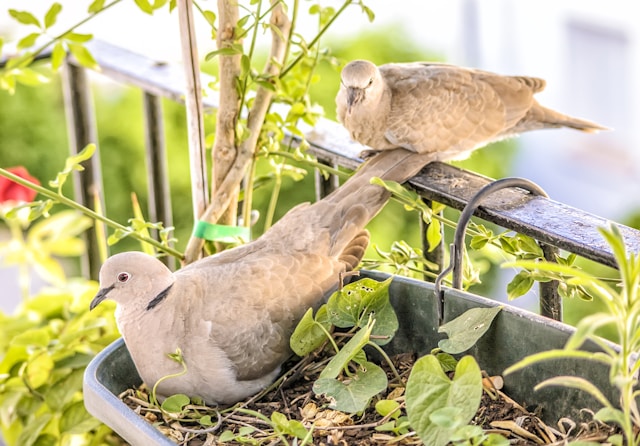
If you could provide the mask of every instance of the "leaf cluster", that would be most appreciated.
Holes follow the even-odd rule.
[[[96,354],[119,336],[113,315],[113,307],[107,306],[89,314],[89,303],[97,291],[97,283],[79,279],[67,282],[65,286],[45,290],[23,302],[14,315],[0,314],[0,353],[0,425],[4,439],[10,444],[29,445],[49,445],[70,443],[87,444],[91,440],[108,444],[118,444],[110,429],[88,414],[84,406],[82,394],[82,382],[85,367]]]
[[[580,286],[591,295],[599,297],[607,307],[608,313],[595,313],[581,320],[576,326],[576,330],[563,349],[542,352],[528,357],[510,367],[505,373],[509,373],[539,362],[559,358],[579,358],[603,364],[609,368],[609,382],[620,391],[619,406],[607,399],[601,390],[584,378],[569,376],[554,377],[541,383],[536,388],[551,386],[563,386],[583,390],[592,396],[604,406],[595,416],[597,420],[616,423],[622,427],[627,445],[640,445],[640,412],[636,401],[640,393],[637,387],[637,375],[640,370],[640,358],[637,354],[640,350],[640,254],[626,252],[624,238],[616,225],[612,224],[609,228],[599,230],[610,246],[615,258],[620,274],[620,286],[615,286],[567,263],[559,263],[522,260],[505,265],[525,268],[533,272],[551,275],[569,286]],[[619,347],[613,345],[596,335],[596,331],[605,326],[611,326],[616,331]],[[581,346],[588,341],[595,343],[602,351],[593,353],[580,350]],[[623,440],[619,435],[609,440],[612,444],[622,444]]]
[[[319,308],[314,318],[311,309],[305,314],[291,337],[290,344],[293,351],[300,356],[306,356],[328,341],[335,350],[335,355],[323,370],[313,387],[314,393],[323,395],[331,401],[329,408],[350,413],[362,412],[368,405],[372,397],[388,387],[386,373],[377,365],[368,360],[364,349],[366,345],[377,346],[388,343],[398,327],[398,320],[389,301],[388,289],[392,278],[380,283],[370,279],[363,279],[347,286],[333,294],[326,303]],[[349,330],[341,333],[342,338],[350,338],[341,348],[331,335],[335,327]]]
[[[355,282],[333,294],[325,305],[321,306],[314,318],[311,309],[307,312],[291,338],[292,350],[302,357],[329,343],[336,352],[313,386],[313,391],[329,399],[329,408],[349,413],[358,413],[365,410],[373,397],[387,387],[387,378],[378,365],[367,360],[364,346],[373,346],[386,358],[385,354],[378,346],[389,342],[397,329],[397,318],[387,296],[391,278],[380,283],[366,278]],[[411,427],[427,445],[445,445],[454,437],[458,438],[458,444],[472,444],[470,439],[485,436],[486,444],[502,444],[495,435],[490,438],[480,431],[469,429],[467,425],[478,409],[482,392],[482,375],[473,357],[465,356],[459,362],[450,355],[461,353],[471,348],[488,329],[501,307],[484,309],[475,308],[442,326],[439,331],[449,334],[449,339],[442,340],[433,354],[422,357],[416,362],[406,383],[406,415],[402,415],[400,404],[394,400],[384,399],[376,401],[375,410],[387,420],[375,430],[391,432],[399,436],[407,435]],[[341,332],[334,332],[335,327],[351,330],[346,333],[353,336],[338,349]],[[449,370],[454,372],[453,381],[444,373]],[[400,386],[405,384],[398,378]]]

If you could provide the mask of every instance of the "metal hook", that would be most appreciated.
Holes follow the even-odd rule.
[[[450,261],[449,266],[442,271],[435,280],[435,292],[439,299],[439,324],[441,325],[444,319],[444,291],[442,288],[442,280],[453,270],[452,287],[456,289],[462,289],[462,262],[466,230],[471,218],[483,199],[495,192],[506,188],[517,187],[526,190],[536,196],[548,197],[545,191],[535,183],[527,179],[515,177],[508,177],[510,178],[499,179],[484,186],[472,197],[464,208],[459,219],[454,236],[454,242],[450,246]]]

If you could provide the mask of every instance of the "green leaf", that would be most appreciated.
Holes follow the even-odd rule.
[[[213,27],[215,26],[215,22],[217,17],[214,11],[209,10],[205,10],[202,14],[207,22]]]
[[[313,309],[310,307],[298,324],[290,339],[290,344],[291,348],[295,354],[302,357],[307,355],[320,347],[327,338],[327,333],[331,327],[331,323],[328,321],[326,305],[322,305],[318,310],[315,319],[313,316]]]
[[[304,439],[308,435],[308,431],[300,421],[296,420],[290,420],[283,414],[279,412],[274,411],[271,416],[271,420],[273,424],[275,431],[281,434],[288,435],[296,437],[300,439]]]
[[[72,32],[68,32],[64,34],[63,38],[68,41],[78,43],[85,43],[89,41],[93,38],[93,34],[84,34]]]
[[[36,42],[36,41],[41,34],[42,33],[36,32],[28,35],[18,41],[17,46],[18,49],[22,49],[27,48],[33,46]]]
[[[59,422],[59,426],[61,433],[74,434],[84,434],[101,425],[101,422],[89,414],[85,408],[83,401],[78,401],[67,408],[63,412]]]
[[[612,365],[611,359],[604,355],[599,355],[589,352],[578,350],[555,349],[541,352],[527,356],[506,369],[502,374],[507,375],[536,363],[549,360],[556,359],[578,358],[591,360],[602,363],[608,366]]]
[[[516,242],[513,237],[507,236],[506,237],[503,233],[499,238],[498,240],[501,246],[501,248],[505,253],[513,255],[517,255]]]
[[[486,245],[490,240],[489,238],[483,235],[476,235],[471,238],[470,245],[470,247],[474,250],[479,250],[485,247]]]
[[[527,236],[523,234],[517,234],[516,238],[519,249],[524,252],[531,254],[536,257],[543,257],[543,253],[542,249],[535,240],[531,237]]]
[[[51,60],[51,66],[53,71],[57,71],[61,67],[63,62],[66,55],[66,51],[62,42],[58,41],[54,46],[52,51]]]
[[[464,412],[461,407],[443,407],[437,409],[432,412],[429,418],[432,423],[440,428],[448,430],[455,430],[466,425],[467,420],[463,419]]]
[[[625,417],[624,413],[620,410],[612,407],[604,407],[595,414],[594,419],[601,421],[605,423],[615,423],[621,426],[625,426]]]
[[[461,353],[472,347],[486,333],[494,319],[503,307],[497,306],[489,308],[473,308],[467,311],[455,319],[444,324],[438,329],[439,333],[446,333],[450,338],[442,340],[438,343],[439,348],[448,353],[453,354]]]
[[[576,325],[576,330],[568,340],[565,346],[565,349],[570,350],[578,349],[588,339],[594,336],[596,331],[600,328],[609,324],[613,324],[617,322],[616,316],[600,313],[596,313],[585,317]]]
[[[97,62],[87,48],[83,45],[69,42],[68,45],[69,49],[72,54],[82,66],[91,69],[98,70],[99,66]]]
[[[242,54],[242,47],[234,46],[226,47],[210,52],[205,56],[205,60],[208,61],[213,58],[217,56],[230,56],[240,54]]]
[[[444,372],[453,372],[457,366],[458,362],[451,354],[443,352],[438,352],[440,353],[435,353],[436,358],[438,359]]]
[[[161,406],[162,410],[174,414],[181,413],[188,404],[190,404],[190,399],[187,395],[181,394],[177,394],[170,396],[164,400]]]
[[[543,388],[553,386],[558,386],[577,389],[588,393],[601,403],[603,406],[612,408],[612,406],[608,399],[605,397],[601,390],[589,381],[583,378],[574,376],[558,376],[546,380],[533,387],[536,391]]]
[[[240,77],[244,78],[248,75],[251,69],[251,61],[248,55],[244,54],[242,54],[241,59],[241,72]]]
[[[153,14],[153,9],[154,11],[152,4],[147,0],[135,0],[136,5],[140,8],[139,9],[148,14]]]
[[[130,221],[136,232],[146,238],[151,238],[150,234],[149,229],[150,224],[146,222],[136,194],[132,193],[131,197],[134,219]],[[141,251],[154,257],[156,253],[153,246],[147,243],[140,241]]]
[[[62,9],[62,4],[55,2],[51,6],[45,15],[44,24],[46,30],[56,23],[58,15]]]
[[[431,221],[427,227],[426,236],[427,241],[429,245],[429,252],[431,252],[437,248],[440,244],[442,240],[441,224],[439,220],[432,218]]]
[[[11,17],[12,17],[20,23],[27,25],[33,25],[41,27],[40,23],[36,17],[32,14],[26,11],[18,11],[14,9],[9,9],[9,13]]]
[[[30,68],[24,68],[19,69],[15,73],[15,77],[17,81],[25,85],[34,86],[38,86],[45,83],[48,83],[50,79],[46,76]]]
[[[474,416],[479,406],[482,393],[482,378],[480,368],[472,357],[466,356],[459,361],[453,380],[449,379],[442,370],[439,361],[432,355],[426,355],[415,363],[407,383],[406,392],[406,408],[410,424],[416,431],[423,442],[431,446],[443,446],[447,444],[453,431],[460,425],[468,423]],[[456,423],[444,423],[441,416],[446,413],[450,415],[455,412]]]
[[[361,3],[360,5],[362,9],[362,11],[366,14],[368,19],[370,23],[373,23],[375,19],[375,15],[373,11],[368,7],[365,5]]]
[[[31,387],[36,389],[47,383],[50,375],[54,367],[54,362],[49,353],[43,351],[30,357],[25,372],[27,381]]]
[[[400,408],[400,403],[394,400],[383,399],[376,402],[375,407],[376,412],[383,417],[389,416],[394,419],[398,419],[401,413]]]
[[[59,194],[68,177],[73,171],[81,171],[85,168],[80,164],[92,157],[96,150],[96,145],[92,143],[84,147],[78,154],[68,157],[65,162],[65,167],[62,171],[58,173],[55,180],[49,182],[50,187],[58,188]]]
[[[48,413],[44,413],[36,417],[33,417],[31,421],[27,423],[17,439],[16,444],[23,446],[32,446],[36,441],[38,437],[44,428],[49,422],[52,418],[52,414]]]
[[[34,446],[59,446],[60,442],[60,439],[58,435],[54,435],[49,433],[44,433],[39,436],[34,444]]]
[[[11,341],[11,345],[19,346],[32,347],[47,347],[51,339],[50,332],[48,328],[34,328],[36,329],[27,330],[21,333],[14,337]]]
[[[88,12],[91,14],[94,14],[98,12],[103,9],[104,5],[104,4],[106,0],[94,0],[90,5],[88,8]]]
[[[313,391],[317,394],[324,394],[330,401],[329,407],[335,410],[350,413],[356,413],[364,411],[367,407],[369,402],[372,397],[386,389],[388,384],[386,374],[380,367],[373,363],[365,362],[358,367],[355,375],[351,376],[345,383],[333,378],[320,378],[313,384]]]
[[[508,299],[512,300],[525,294],[530,290],[534,283],[533,279],[528,271],[523,270],[523,271],[518,272],[507,286],[507,291]]]
[[[110,247],[111,246],[117,243],[124,238],[128,236],[133,232],[132,230],[128,230],[126,231],[119,228],[118,227],[107,239],[107,243]]]
[[[75,395],[82,391],[82,387],[84,371],[83,367],[73,370],[64,377],[53,384],[45,394],[45,401],[50,408],[61,408],[71,401]]]
[[[392,181],[386,181],[374,176],[370,181],[370,183],[383,187],[402,203],[411,209],[417,209],[428,214],[431,212],[422,199],[415,191],[405,188],[402,184]]]
[[[372,334],[383,337],[383,339],[376,339],[375,342],[381,345],[388,343],[399,327],[397,317],[389,301],[388,289],[392,281],[391,277],[382,282],[366,278],[345,286],[342,290],[338,291],[331,296],[327,303],[328,318],[336,327],[347,328],[356,326],[363,327],[367,325],[370,316],[375,318],[376,324]]]
[[[255,83],[264,89],[272,92],[276,92],[276,86],[271,82],[267,80],[259,78],[257,78],[256,80],[255,78]]]
[[[319,378],[336,378],[349,363],[353,359],[358,355],[369,341],[370,335],[375,321],[370,320],[367,326],[357,332],[342,348],[331,360],[319,375]]]

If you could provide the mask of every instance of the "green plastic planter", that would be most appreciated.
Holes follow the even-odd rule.
[[[118,395],[128,388],[138,386],[141,382],[122,339],[119,339],[96,356],[86,369],[84,380],[84,399],[88,411],[113,429],[132,445],[174,445],[160,431],[136,414],[119,399]],[[474,348],[468,352],[477,359],[481,367],[491,375],[501,374],[504,369],[527,355],[554,348],[562,348],[575,329],[569,326],[505,304],[488,331]],[[597,410],[601,407],[592,397],[580,391],[558,387],[549,388],[534,392],[533,387],[544,379],[560,375],[580,376],[589,379],[613,401],[618,400],[608,381],[608,371],[604,366],[584,360],[565,359],[541,363],[506,377],[504,391],[518,402],[543,408],[542,417],[548,422],[554,422],[564,416],[575,417],[582,408]],[[391,301],[395,308],[400,322],[400,328],[393,341],[385,347],[390,353],[413,352],[425,354],[431,351],[444,336],[438,333],[438,303],[433,284],[395,276],[390,288]],[[490,307],[503,304],[469,293],[445,288],[445,321],[453,319],[472,307]],[[381,280],[389,276],[372,272],[363,272],[362,276]],[[596,345],[587,344],[582,349],[597,351]]]

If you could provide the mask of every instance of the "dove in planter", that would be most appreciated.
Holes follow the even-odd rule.
[[[267,232],[255,241],[199,260],[173,273],[152,256],[136,252],[120,253],[108,259],[100,270],[100,290],[91,304],[91,309],[108,297],[117,303],[116,321],[140,376],[150,388],[160,380],[157,391],[160,398],[179,393],[200,397],[209,404],[232,404],[256,393],[271,383],[290,354],[289,339],[297,323],[309,307],[317,307],[325,295],[337,287],[340,273],[354,269],[360,262],[369,240],[369,234],[364,228],[389,199],[389,191],[370,182],[372,177],[404,183],[430,161],[448,159],[510,133],[544,127],[542,119],[536,127],[517,124],[546,114],[531,97],[543,81],[523,77],[501,82],[501,76],[485,74],[474,80],[474,71],[462,71],[467,93],[478,83],[484,85],[468,104],[441,110],[435,124],[413,115],[403,124],[399,124],[399,109],[405,107],[388,97],[394,90],[373,65],[346,66],[337,102],[342,121],[356,138],[360,138],[375,149],[391,149],[396,144],[397,150],[383,150],[369,158],[350,179],[325,198],[313,204],[301,204],[291,210]],[[181,351],[186,369],[168,356],[177,350]],[[429,123],[430,129],[411,130],[408,126]],[[406,107],[431,113],[410,100]],[[488,128],[483,115],[496,121]],[[423,139],[406,137],[420,133]],[[599,128],[585,124],[585,130]],[[466,130],[458,134],[456,126]],[[467,131],[475,125],[477,131]]]
[[[474,149],[490,142],[535,129],[567,127],[587,132],[594,132],[607,129],[590,121],[568,116],[542,106],[534,99],[534,95],[544,89],[545,81],[539,78],[520,76],[506,76],[484,71],[445,64],[420,62],[386,64],[379,67],[367,60],[355,60],[344,66],[341,75],[341,85],[336,100],[338,119],[347,129],[353,139],[377,151],[401,147],[419,153],[432,153],[435,160],[463,159]]]

